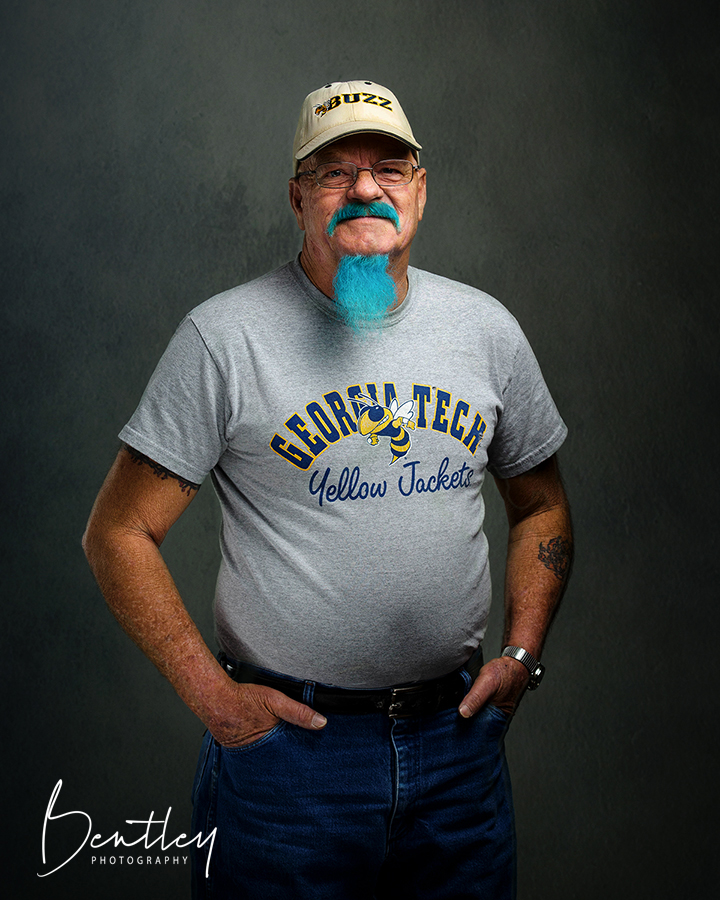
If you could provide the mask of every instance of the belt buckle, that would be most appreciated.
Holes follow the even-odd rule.
[[[420,714],[434,711],[439,695],[438,691],[426,685],[420,684],[394,688],[390,692],[390,699],[387,712],[388,716],[393,719],[406,718]]]

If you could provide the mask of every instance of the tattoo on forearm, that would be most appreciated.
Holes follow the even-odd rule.
[[[171,477],[179,483],[181,492],[185,493],[189,496],[193,491],[199,490],[200,485],[184,479],[180,476],[164,467],[127,444],[125,446],[132,459],[136,464],[149,466],[157,477],[164,481]]]
[[[539,547],[538,560],[562,582],[565,578],[569,568],[571,553],[571,546],[569,541],[563,540],[561,535],[549,540],[546,547],[541,541]]]

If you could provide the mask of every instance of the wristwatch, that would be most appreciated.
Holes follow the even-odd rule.
[[[522,648],[514,646],[508,646],[503,651],[501,657],[511,657],[522,663],[528,670],[530,674],[530,679],[528,685],[528,690],[535,690],[539,685],[544,675],[545,667],[528,652]]]

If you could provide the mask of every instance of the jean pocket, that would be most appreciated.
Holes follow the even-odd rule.
[[[218,743],[218,745],[222,751],[234,755],[246,753],[267,745],[272,742],[282,734],[290,724],[286,721],[282,720],[261,737],[247,744],[235,747],[227,747]]]
[[[485,721],[488,734],[496,734],[500,737],[504,736],[512,723],[513,715],[498,707],[489,704],[485,706],[481,712],[485,712]]]
[[[484,708],[496,718],[504,722],[509,724],[514,715],[494,705],[489,704]]]

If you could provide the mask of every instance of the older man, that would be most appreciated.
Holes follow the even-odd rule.
[[[567,579],[572,547],[569,514],[554,455],[567,434],[525,338],[509,312],[480,291],[409,267],[409,251],[426,203],[426,171],[419,166],[419,146],[393,92],[369,81],[329,84],[305,98],[296,135],[289,201],[305,237],[299,259],[258,280],[215,297],[194,310],[178,328],[122,438],[124,445],[97,499],[85,537],[86,553],[115,616],[207,727],[193,790],[195,834],[216,832],[194,860],[194,896],[228,898],[505,898],[514,893],[514,830],[503,738],[521,695],[541,680],[540,650]],[[158,548],[209,472],[222,506],[222,561],[214,600],[219,657],[206,646],[183,604]],[[491,600],[481,489],[486,470],[492,472],[506,506],[510,528],[505,589],[505,650],[483,665],[480,649]]]

